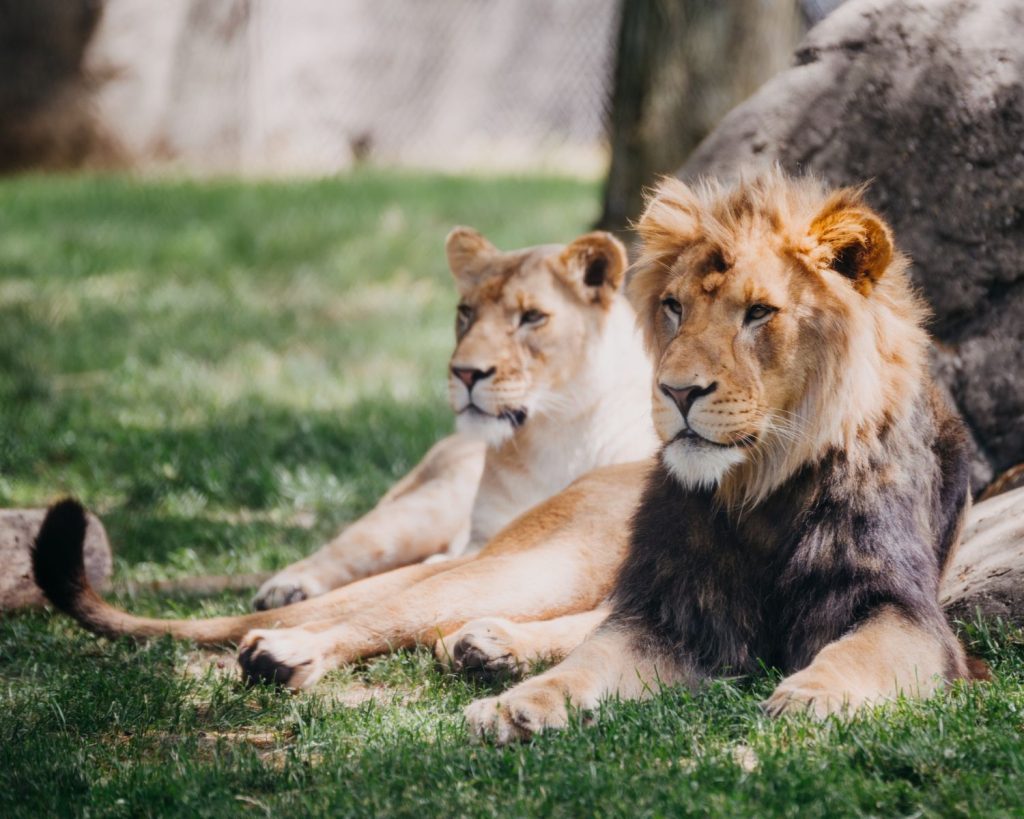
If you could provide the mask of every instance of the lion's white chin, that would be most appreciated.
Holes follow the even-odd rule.
[[[661,455],[662,461],[669,471],[680,483],[683,487],[690,489],[709,489],[718,485],[730,469],[746,460],[746,453],[739,447],[724,448],[693,444],[679,440],[671,442],[663,448]]]
[[[458,433],[482,441],[490,448],[497,448],[514,436],[516,429],[510,421],[504,418],[493,417],[470,411],[464,411],[456,416],[456,429]]]

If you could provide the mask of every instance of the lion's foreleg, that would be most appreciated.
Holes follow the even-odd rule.
[[[613,697],[629,700],[645,698],[657,692],[660,687],[694,679],[687,668],[676,658],[671,658],[656,648],[630,625],[613,619],[606,622],[579,646],[560,664],[546,672],[522,683],[501,695],[475,701],[466,708],[465,715],[469,729],[477,736],[501,743],[526,739],[542,731],[566,726],[572,708],[583,710],[595,708],[602,699]]]
[[[886,701],[901,694],[916,697],[926,697],[950,679],[965,676],[964,656],[960,645],[940,615],[923,620],[912,620],[891,605],[881,608],[851,632],[822,648],[807,667],[785,678],[763,705],[773,715],[789,712],[808,712],[820,718],[835,713],[852,712],[862,707]]]
[[[503,618],[491,617],[474,620],[437,642],[435,646],[435,654],[439,662],[455,671],[486,679],[523,675],[532,663],[545,660],[559,661],[583,642],[586,638],[609,615],[609,609],[603,606],[593,610],[542,621],[516,622]]]

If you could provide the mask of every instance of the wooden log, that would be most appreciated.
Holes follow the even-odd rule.
[[[1021,463],[1004,472],[989,484],[979,498],[979,501],[984,501],[996,496],[1024,486],[1024,463]]]
[[[0,611],[44,605],[45,599],[33,580],[31,565],[31,549],[46,512],[44,509],[16,509],[12,510],[0,510],[0,565],[3,569],[0,573]],[[91,584],[98,589],[106,589],[112,570],[112,555],[106,531],[98,518],[89,514],[84,553],[86,572]]]
[[[960,548],[941,588],[940,599],[947,613],[952,618],[970,622],[978,611],[986,618],[1000,617],[1016,626],[1024,625],[1024,488],[1019,488],[978,503],[970,512]]]

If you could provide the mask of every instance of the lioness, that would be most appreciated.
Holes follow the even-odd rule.
[[[317,552],[279,572],[262,586],[255,598],[256,609],[271,608],[313,597],[359,579],[438,554],[475,553],[512,519],[595,467],[639,459],[653,453],[657,443],[645,399],[649,369],[631,309],[620,291],[627,260],[623,245],[609,233],[592,232],[566,246],[550,245],[503,253],[472,228],[458,227],[446,239],[446,256],[460,296],[456,321],[456,345],[450,361],[448,388],[458,433],[437,443],[410,474],[393,487],[374,509]]]
[[[968,504],[968,458],[962,424],[937,394],[928,372],[924,306],[909,285],[904,257],[895,251],[889,229],[853,189],[828,193],[818,182],[772,173],[727,190],[711,184],[695,191],[672,179],[663,182],[638,225],[645,248],[629,290],[656,366],[653,415],[663,446],[632,523],[629,551],[613,589],[611,616],[561,664],[497,697],[475,701],[465,712],[472,731],[502,743],[566,724],[567,703],[586,710],[605,697],[641,698],[665,684],[696,685],[710,676],[756,672],[763,661],[789,673],[764,705],[770,714],[807,710],[820,717],[904,694],[925,695],[945,682],[969,676],[965,655],[938,604],[939,581],[957,545]]]
[[[572,614],[549,624],[482,621],[444,646],[443,656],[484,675],[519,670],[534,656],[564,656],[603,615],[594,611],[605,596],[626,542],[626,521],[639,493],[639,478],[619,478],[623,466],[601,470],[492,538],[499,528],[592,468],[651,455],[657,444],[646,396],[651,370],[633,312],[621,291],[626,259],[622,244],[606,233],[591,233],[570,243],[503,254],[475,231],[460,227],[449,235],[446,252],[461,296],[456,325],[457,343],[451,362],[450,396],[462,433],[487,439],[486,449],[463,438],[447,438],[369,514],[331,546],[304,562],[275,588],[310,594],[381,566],[382,559],[410,562],[439,548],[462,528],[471,528],[470,554],[435,564],[414,564],[355,582],[318,597],[247,616],[188,621],[137,618],[110,607],[90,589],[81,571],[82,509],[72,501],[54,508],[36,541],[35,577],[52,602],[94,631],[111,636],[169,634],[215,644],[238,641],[252,629],[304,624],[346,614],[363,624],[368,635],[347,657],[355,658],[446,635],[473,619],[491,615],[532,621]],[[311,684],[313,667],[290,677],[290,685]],[[472,550],[489,539],[487,548],[477,556]],[[283,682],[285,670],[269,673]],[[306,583],[315,574],[318,587]]]

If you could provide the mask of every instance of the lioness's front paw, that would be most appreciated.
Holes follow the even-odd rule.
[[[564,694],[555,686],[530,686],[528,690],[514,689],[501,696],[481,699],[471,703],[463,712],[470,732],[477,738],[489,740],[501,745],[516,741],[524,741],[545,730],[564,728],[568,723],[568,709]]]
[[[454,633],[438,641],[435,646],[435,655],[440,663],[456,672],[487,681],[519,677],[526,671],[527,663],[519,655],[513,631],[515,624],[498,618],[482,618],[470,622]]]
[[[319,680],[327,669],[325,659],[317,635],[300,628],[255,630],[248,633],[240,644],[238,658],[244,681],[249,684],[266,682],[296,690],[309,687]]]
[[[760,705],[770,716],[778,716],[789,713],[804,713],[822,719],[830,715],[851,712],[864,704],[864,700],[845,689],[830,675],[821,674],[809,667],[782,680],[770,697]]]
[[[285,569],[265,582],[257,592],[253,599],[253,607],[257,610],[266,610],[280,607],[318,596],[329,590],[321,581],[302,572],[298,572],[290,569]]]

